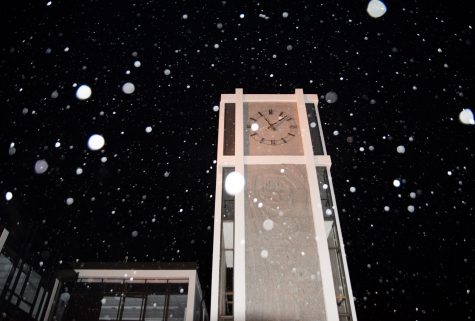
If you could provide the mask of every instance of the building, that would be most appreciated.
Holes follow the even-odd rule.
[[[208,313],[203,298],[195,264],[185,263],[81,263],[59,271],[42,271],[33,268],[27,257],[15,252],[15,244],[25,245],[17,240],[8,247],[9,233],[3,228],[0,238],[0,313],[0,320],[31,321],[84,321],[105,320],[142,321],[208,321]]]
[[[330,172],[331,160],[326,151],[317,107],[318,95],[304,94],[302,89],[296,89],[294,94],[244,94],[242,89],[236,89],[235,94],[222,94],[220,105],[215,209],[212,286],[210,316],[211,321],[225,320],[248,321],[306,321],[356,321],[355,309]]]
[[[54,309],[55,313],[52,320],[63,321],[116,320],[171,321],[208,321],[208,314],[203,298],[195,264],[183,263],[166,264],[146,263],[121,263],[109,264],[88,263],[73,267],[73,274],[70,270],[60,274],[61,285]]]
[[[32,250],[36,233],[32,222],[25,224],[25,228],[16,228],[11,232],[2,226],[0,226],[0,320],[25,321],[37,321],[48,320],[55,297],[55,292],[59,281],[54,274],[51,269],[42,267],[34,263],[39,261],[36,252]],[[50,255],[49,253],[40,253],[42,260],[48,260]]]

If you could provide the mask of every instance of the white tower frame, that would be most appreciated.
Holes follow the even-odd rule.
[[[344,271],[352,320],[357,321],[345,252],[330,173],[331,159],[327,154],[317,108],[318,104],[318,96],[313,94],[304,94],[302,89],[296,89],[294,94],[244,94],[243,89],[237,88],[235,94],[222,94],[220,104],[217,163],[216,171],[217,175],[216,182],[212,278],[210,315],[210,321],[219,321],[219,289],[221,253],[221,229],[223,185],[223,167],[234,167],[236,171],[244,176],[244,165],[267,164],[302,164],[306,166],[307,171],[313,217],[324,297],[324,303],[327,321],[339,321],[332,271],[323,211],[320,197],[319,184],[315,167],[323,167],[327,169],[335,216],[335,223],[337,228]],[[302,137],[304,155],[294,156],[250,156],[244,155],[245,128],[244,119],[244,104],[253,102],[289,102],[296,103],[299,117],[298,122]],[[234,321],[245,321],[246,315],[246,299],[245,226],[245,199],[244,190],[235,195],[234,222],[234,258],[233,262],[234,274],[233,286],[234,292],[233,303]],[[229,103],[235,104],[235,155],[224,155],[224,140],[225,106]],[[315,106],[324,155],[314,155],[307,117],[306,103],[311,103]]]

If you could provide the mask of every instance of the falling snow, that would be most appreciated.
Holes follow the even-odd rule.
[[[325,94],[325,101],[330,104],[337,102],[338,98],[338,96],[335,92],[331,91]]]
[[[464,109],[460,112],[459,116],[459,120],[463,123],[461,124],[470,125],[474,125],[475,123],[473,112],[472,113],[471,109]]]
[[[95,134],[89,137],[87,144],[90,150],[96,151],[102,149],[105,143],[105,140],[103,136],[98,134]]]
[[[367,10],[368,14],[372,17],[375,18],[379,18],[385,14],[387,10],[387,8],[385,4],[382,1],[378,0],[372,0],[368,3]]]
[[[315,157],[318,166],[328,166],[333,179],[331,187],[326,181],[312,198],[334,194],[334,202],[317,208],[326,223],[338,218],[359,320],[420,320],[473,319],[473,294],[474,246],[473,143],[474,107],[473,21],[472,2],[420,2],[408,3],[373,0],[347,3],[337,1],[239,4],[228,1],[190,3],[115,2],[112,7],[105,2],[63,2],[45,0],[37,5],[10,1],[1,12],[6,37],[0,61],[3,84],[2,98],[1,185],[3,195],[0,225],[12,228],[35,227],[27,265],[38,272],[67,269],[72,262],[196,262],[209,305],[211,258],[215,200],[242,199],[261,215],[256,222],[259,236],[271,242],[255,249],[258,261],[270,268],[294,273],[301,281],[318,283],[323,280],[318,270],[304,272],[297,261],[286,265],[272,248],[272,242],[294,228],[304,232],[310,226],[301,226],[294,198],[278,209],[277,200],[287,199],[281,185],[276,185],[268,194],[248,193],[247,183],[234,162],[228,162],[235,174],[218,182],[230,195],[221,195],[214,178],[224,170],[217,165],[218,125],[228,102],[220,97],[242,87],[245,93],[294,93],[296,88],[304,88],[304,104],[318,100],[318,118],[308,119],[298,132],[324,137],[326,154]],[[294,239],[287,239],[299,261],[311,258],[310,250],[298,245]],[[274,173],[281,183],[291,175],[284,163]],[[96,297],[97,305],[112,303],[106,294]],[[252,133],[262,130],[257,122],[248,128]],[[245,174],[251,154],[243,157]],[[298,158],[309,156],[306,144]],[[294,283],[284,297],[293,298]],[[246,245],[249,240],[237,239],[237,246]],[[272,160],[280,164],[289,154]],[[132,270],[124,279],[135,280]]]
[[[122,92],[126,94],[130,94],[134,93],[135,89],[135,85],[134,84],[130,82],[127,82],[122,85]]]
[[[34,166],[34,170],[36,174],[44,174],[48,169],[48,164],[46,160],[42,159],[38,160],[37,160]]]
[[[76,91],[76,97],[80,100],[85,100],[91,97],[92,92],[91,88],[87,85],[80,85]]]
[[[225,183],[225,191],[230,195],[235,195],[241,192],[244,187],[245,183],[245,179],[244,179],[243,175],[238,172],[231,172],[226,176]]]
[[[7,192],[6,191],[5,196],[6,201],[8,201],[12,200],[13,196],[12,192]]]
[[[263,223],[263,226],[264,230],[269,231],[271,231],[272,230],[274,226],[274,222],[270,219],[266,219]]]

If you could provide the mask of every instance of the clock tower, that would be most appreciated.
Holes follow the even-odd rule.
[[[220,104],[215,207],[211,306],[210,312],[211,321],[231,320],[246,321],[356,321],[355,309],[330,173],[331,159],[326,153],[317,107],[318,95],[303,94],[303,89],[296,89],[294,94],[243,94],[243,89],[236,89],[235,94],[222,94]]]

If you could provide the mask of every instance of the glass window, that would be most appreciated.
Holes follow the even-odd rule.
[[[25,290],[23,294],[23,298],[26,302],[33,303],[41,278],[39,274],[34,271],[31,271],[29,278],[27,282]]]
[[[235,103],[226,103],[224,111],[225,115],[224,116],[225,120],[224,121],[224,142],[223,155],[235,155]]]
[[[195,294],[194,307],[193,320],[196,321],[200,321],[202,318],[202,294],[199,286],[199,282],[197,282],[195,288]]]
[[[12,261],[8,257],[1,253],[0,258],[0,293],[2,292],[4,288],[11,271],[13,267],[13,265]]]
[[[141,318],[141,314],[143,306],[143,301],[144,301],[143,297],[126,297],[124,303],[122,314],[122,320],[125,321],[140,320]]]
[[[121,297],[115,296],[105,296],[101,301],[101,308],[100,313],[99,320],[117,320],[120,305]]]
[[[308,121],[309,125],[312,144],[313,150],[314,155],[324,155],[323,145],[322,142],[322,138],[320,134],[320,125],[317,117],[317,113],[315,107],[313,103],[305,103],[306,108]]]
[[[334,221],[334,213],[333,204],[330,187],[329,183],[327,170],[326,167],[317,167],[317,177],[319,182],[319,186],[320,196],[324,214],[324,218],[327,222],[329,220]]]
[[[188,284],[188,280],[168,280],[168,283],[151,283],[127,283],[121,280],[121,283],[89,283],[79,282],[73,285],[67,284],[71,294],[69,302],[62,311],[56,310],[56,319],[59,321],[71,321],[80,314],[92,320],[151,321],[184,321],[187,306]]]
[[[147,301],[145,315],[145,321],[159,321],[163,320],[164,312],[165,299],[165,295],[164,294],[156,295],[158,294],[147,295]]]
[[[9,289],[12,290],[15,283],[15,281],[19,272],[19,270],[20,270],[18,266],[21,264],[21,260],[16,267],[15,270],[14,275],[9,286]]]
[[[224,315],[229,317],[233,315],[233,283],[234,249],[234,212],[235,202],[234,195],[229,195],[223,188],[222,195],[222,204],[221,213],[222,217],[221,230],[220,277],[219,315]],[[225,186],[225,180],[227,175],[236,169],[233,167],[225,167],[223,170],[223,187]]]
[[[222,182],[223,189],[222,192],[222,206],[221,210],[222,214],[222,220],[229,220],[233,221],[234,219],[234,212],[235,202],[234,195],[231,195],[227,193],[224,187],[226,186],[226,177],[231,173],[235,171],[235,167],[225,167],[223,168],[222,177],[223,175]]]
[[[17,284],[15,290],[15,294],[20,296],[24,283],[26,279],[26,273],[22,272],[21,272],[20,276],[19,276]]]
[[[20,309],[25,312],[29,314],[29,313],[31,309],[31,305],[23,301],[20,301],[19,306]]]
[[[168,313],[168,317],[167,320],[170,321],[183,321],[185,317],[185,313],[187,305],[187,295],[185,294],[171,294],[169,297]]]
[[[329,179],[327,167],[317,167],[317,175],[319,183],[319,187],[322,206],[324,211],[325,226],[332,270],[333,279],[339,315],[341,321],[352,321],[351,312],[348,300],[348,292],[345,273],[343,265],[343,260],[340,245],[337,226],[335,222],[335,218],[331,190],[329,184]]]

